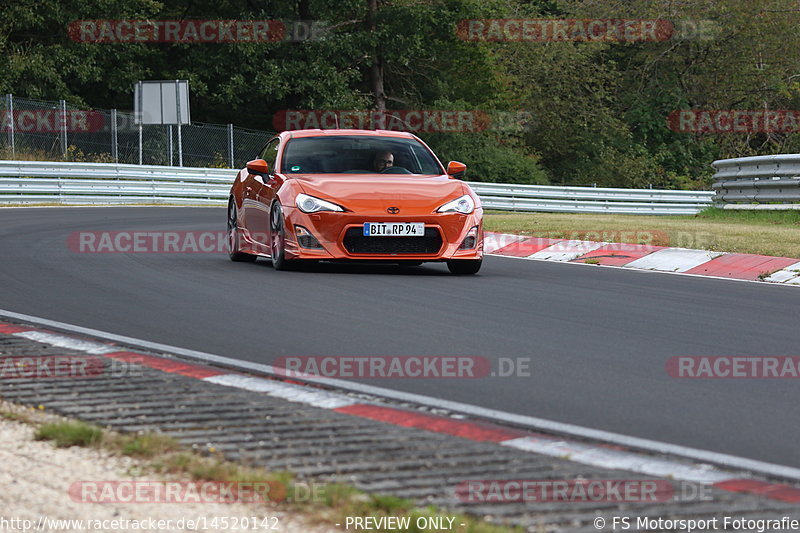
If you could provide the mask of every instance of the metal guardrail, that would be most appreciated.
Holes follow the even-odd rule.
[[[711,205],[712,191],[680,191],[649,189],[636,189],[527,185],[469,182],[481,199],[484,207],[488,209],[523,211],[605,213],[630,214],[670,215],[693,214]]]
[[[713,189],[715,193],[714,204],[726,209],[800,209],[800,154],[782,154],[780,155],[746,157],[714,161],[712,164],[715,169]]]
[[[23,161],[0,161],[0,204],[54,203],[87,205],[140,203],[222,205],[226,203],[231,183],[238,171],[225,169],[127,165],[121,164]],[[524,211],[606,213],[664,215],[693,214],[711,204],[712,192],[679,191],[582,187],[568,187],[470,182],[487,209]]]
[[[154,166],[143,166],[128,164],[82,163],[26,161],[0,161],[0,203],[9,204],[52,203],[81,205],[132,204],[143,203],[162,204],[225,205],[230,188],[237,171],[232,169]]]

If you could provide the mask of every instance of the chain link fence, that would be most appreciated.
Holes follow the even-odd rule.
[[[68,105],[63,101],[47,101],[19,98],[9,94],[0,99],[0,159],[41,160],[54,160],[201,167],[240,168],[255,157],[273,132],[252,130],[226,125],[196,122],[181,126],[179,131],[177,125],[136,125],[133,113],[107,109],[80,109]]]

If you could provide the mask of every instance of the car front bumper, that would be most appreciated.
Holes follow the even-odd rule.
[[[483,252],[482,221],[482,209],[478,208],[470,214],[446,213],[390,215],[380,213],[326,212],[307,214],[292,206],[283,206],[286,229],[285,251],[287,259],[319,260],[396,261],[404,260],[427,261],[444,261],[454,259],[478,260],[482,258]],[[363,237],[363,226],[365,222],[425,223],[425,237]],[[297,226],[302,226],[317,240],[321,248],[301,247],[297,234]],[[477,227],[477,237],[474,248],[459,249],[473,227]]]

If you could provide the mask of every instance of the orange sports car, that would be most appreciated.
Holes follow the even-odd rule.
[[[452,274],[476,274],[481,267],[483,251],[482,226],[482,209],[479,198],[462,179],[466,169],[464,164],[452,160],[445,169],[430,148],[416,136],[406,132],[338,129],[284,131],[268,141],[258,156],[239,172],[231,189],[228,208],[229,255],[232,261],[255,261],[258,256],[270,258],[276,270],[284,270],[303,261],[378,261],[414,265],[432,261],[446,262]]]

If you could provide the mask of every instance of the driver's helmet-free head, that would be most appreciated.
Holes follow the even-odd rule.
[[[386,150],[382,150],[375,153],[372,160],[372,167],[374,171],[380,172],[390,167],[394,166],[394,156],[391,151]]]

